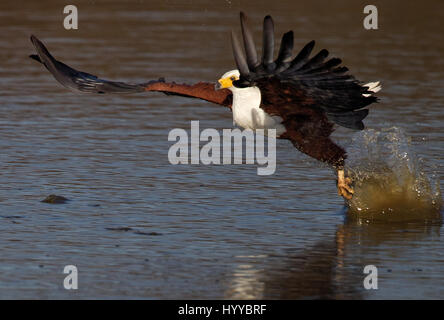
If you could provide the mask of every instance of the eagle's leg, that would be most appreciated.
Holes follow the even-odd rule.
[[[350,200],[352,197],[354,193],[354,191],[350,185],[352,181],[350,178],[345,178],[344,169],[342,168],[343,169],[338,169],[338,181],[337,186],[338,190],[338,194],[346,199]]]

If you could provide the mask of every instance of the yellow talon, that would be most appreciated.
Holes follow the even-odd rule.
[[[352,181],[349,177],[345,178],[344,171],[345,170],[341,169],[339,170],[338,171],[338,182],[337,186],[338,190],[338,194],[348,200],[352,199],[352,197],[354,193],[354,191],[350,185]]]

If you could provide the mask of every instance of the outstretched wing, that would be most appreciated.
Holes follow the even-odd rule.
[[[359,110],[378,100],[371,94],[380,90],[379,84],[372,84],[364,85],[349,74],[347,68],[339,65],[342,63],[341,59],[335,58],[327,59],[329,52],[324,49],[310,58],[315,42],[311,41],[302,49],[296,57],[292,59],[293,41],[294,37],[292,30],[283,35],[277,60],[273,59],[274,45],[274,26],[272,18],[268,16],[264,17],[263,34],[263,44],[262,61],[258,59],[252,35],[248,28],[245,14],[241,12],[240,17],[246,58],[234,32],[232,35],[232,41],[235,60],[241,75],[240,79],[233,84],[238,87],[257,86],[261,89],[263,102],[261,107],[269,114],[281,116],[284,120],[299,112],[295,106],[303,108],[308,107],[324,113],[328,119],[342,126],[354,129],[364,129],[362,121],[368,114],[368,109]],[[286,103],[278,103],[274,100],[277,95]]]
[[[41,41],[34,36],[31,36],[31,41],[36,49],[37,55],[30,55],[31,58],[43,64],[59,83],[72,90],[89,93],[106,94],[138,93],[148,91],[162,92],[169,95],[176,95],[201,99],[231,108],[232,100],[232,96],[230,91],[226,89],[222,90],[215,90],[214,84],[210,83],[202,82],[192,85],[182,84],[177,84],[173,82],[165,82],[164,79],[153,80],[146,83],[136,84],[132,84],[101,79],[94,75],[84,72],[79,71],[55,59],[50,53]]]

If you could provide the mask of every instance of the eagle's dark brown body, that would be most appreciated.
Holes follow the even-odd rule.
[[[329,121],[325,114],[321,109],[314,106],[315,100],[306,96],[303,91],[298,92],[293,85],[286,83],[282,84],[278,81],[265,79],[255,84],[261,89],[262,97],[261,108],[270,115],[277,115],[283,118],[283,123],[287,131],[278,138],[290,140],[297,149],[306,154],[320,161],[328,163],[333,166],[338,167],[342,167],[346,156],[345,150],[333,142],[329,137],[333,131],[333,123]]]

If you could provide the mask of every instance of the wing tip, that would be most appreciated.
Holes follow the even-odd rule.
[[[43,46],[42,42],[34,35],[32,34],[31,33],[30,40],[35,47],[38,47]]]
[[[40,63],[42,63],[42,61],[41,61],[39,56],[34,54],[30,55],[28,57]]]
[[[288,32],[284,33],[283,37],[288,38],[286,37],[291,38],[289,37],[294,38],[294,34],[293,30],[289,30]]]
[[[273,19],[272,16],[269,14],[264,17],[264,21],[271,21],[272,23]]]

